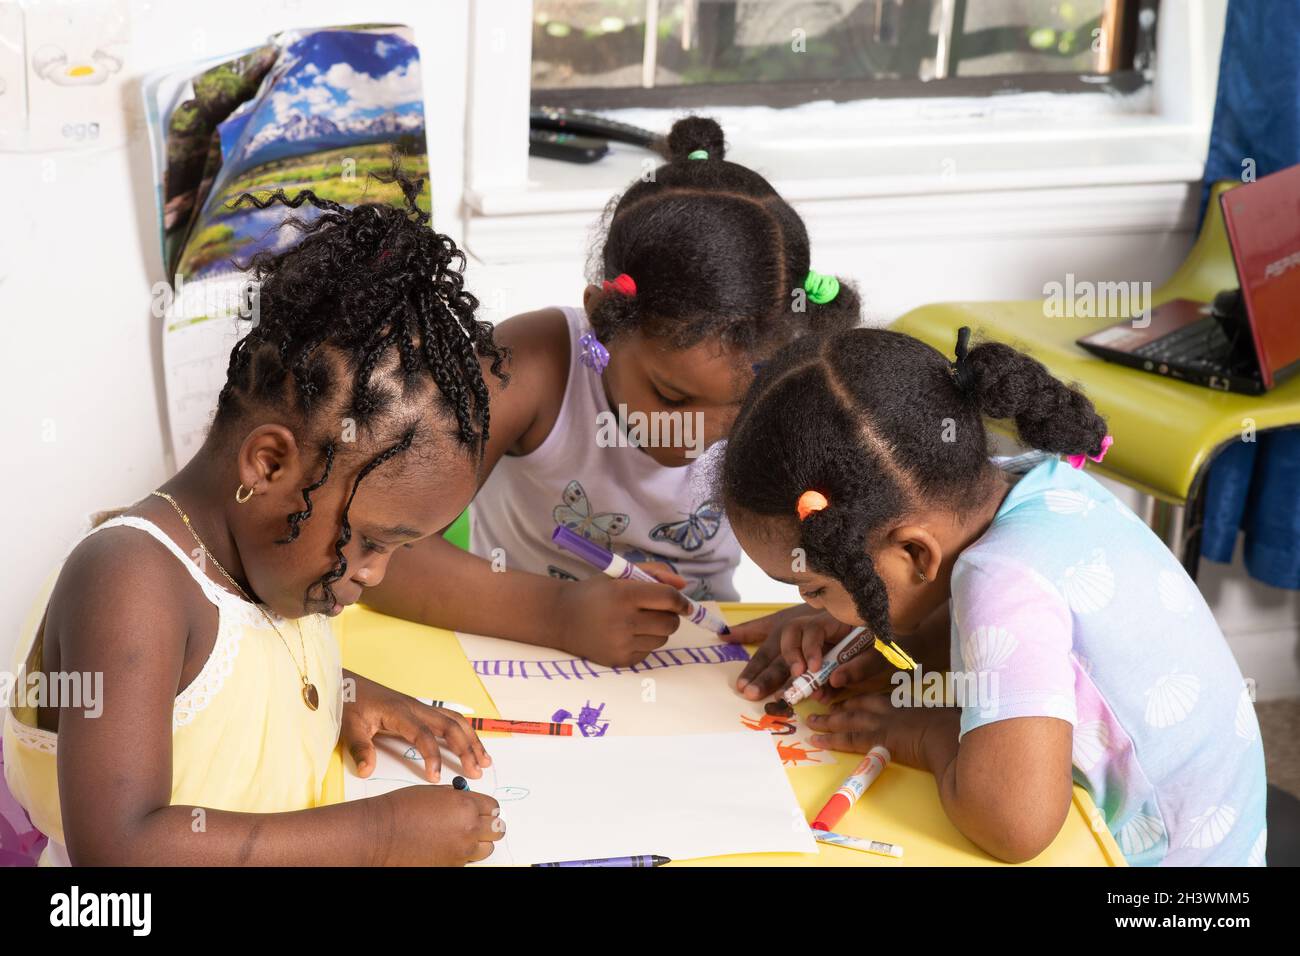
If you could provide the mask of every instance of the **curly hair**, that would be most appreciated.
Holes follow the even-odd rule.
[[[767,353],[806,331],[832,331],[854,327],[861,319],[857,292],[846,280],[839,280],[839,292],[830,301],[816,302],[803,289],[810,270],[810,244],[803,220],[759,173],[725,159],[724,132],[714,119],[692,116],[676,121],[666,139],[667,161],[607,204],[589,266],[589,278],[597,283],[627,273],[636,283],[636,295],[603,295],[588,316],[596,335],[605,343],[632,329],[676,348],[688,348],[708,338],[747,355]]]
[[[304,189],[289,197],[281,188],[262,196],[244,192],[229,205],[297,209],[306,204],[319,214],[310,221],[289,215],[282,224],[303,233],[300,241],[287,251],[260,253],[241,266],[255,282],[257,307],[251,329],[232,349],[213,424],[214,433],[229,427],[254,407],[268,407],[287,417],[320,457],[320,478],[302,489],[303,508],[287,516],[288,531],[281,543],[293,542],[314,510],[311,495],[326,484],[344,448],[342,422],[355,428],[356,448],[380,450],[358,471],[344,509],[334,568],[318,582],[331,599],[330,587],[348,568],[342,550],[352,537],[347,513],[360,482],[382,463],[434,437],[439,426],[428,421],[426,391],[435,390],[434,405],[456,421],[449,437],[477,460],[489,436],[490,397],[482,363],[503,383],[508,350],[494,344],[491,324],[475,318],[478,300],[463,287],[464,254],[451,239],[429,228],[430,217],[416,205],[425,180],[406,177],[395,154],[390,172],[370,175],[382,183],[397,183],[405,199],[402,207],[373,202],[350,208]]]
[[[1107,426],[1081,391],[1056,380],[1041,363],[1002,343],[986,343],[965,351],[966,329],[959,341],[960,363],[950,363],[939,351],[910,336],[886,330],[862,328],[796,343],[761,370],[735,421],[720,473],[721,495],[729,512],[790,519],[795,522],[809,567],[837,579],[852,596],[861,619],[883,639],[891,636],[888,596],[869,553],[878,531],[915,508],[939,505],[961,512],[965,502],[990,474],[984,417],[1013,420],[1021,440],[1044,451],[1099,454]],[[810,488],[827,496],[829,506],[797,522],[796,502]]]

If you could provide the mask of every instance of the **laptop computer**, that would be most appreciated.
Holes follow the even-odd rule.
[[[1131,318],[1076,340],[1078,345],[1105,360],[1219,390],[1260,395],[1300,368],[1300,168],[1300,164],[1219,195],[1240,288],[1220,292],[1210,304],[1179,298],[1152,309],[1146,327],[1136,327]]]

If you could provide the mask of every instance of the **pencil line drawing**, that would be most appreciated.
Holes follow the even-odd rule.
[[[594,679],[609,675],[637,674],[660,669],[701,664],[716,664],[749,661],[749,655],[742,645],[718,644],[705,646],[664,649],[651,652],[641,663],[625,667],[611,667],[596,665],[583,658],[567,658],[541,661],[513,659],[475,660],[471,662],[475,673],[481,676],[568,681]]]

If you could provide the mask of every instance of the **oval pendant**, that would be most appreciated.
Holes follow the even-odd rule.
[[[317,710],[319,705],[319,696],[316,687],[310,683],[305,683],[302,691],[302,695],[305,703],[308,708],[313,711]]]

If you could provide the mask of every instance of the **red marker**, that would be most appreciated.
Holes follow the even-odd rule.
[[[859,798],[888,764],[891,758],[887,749],[882,746],[876,746],[871,749],[853,772],[828,800],[811,824],[813,830],[832,831],[854,805]]]
[[[472,717],[467,719],[473,729],[485,731],[534,734],[556,736],[573,736],[573,725],[564,723],[528,721]]]

